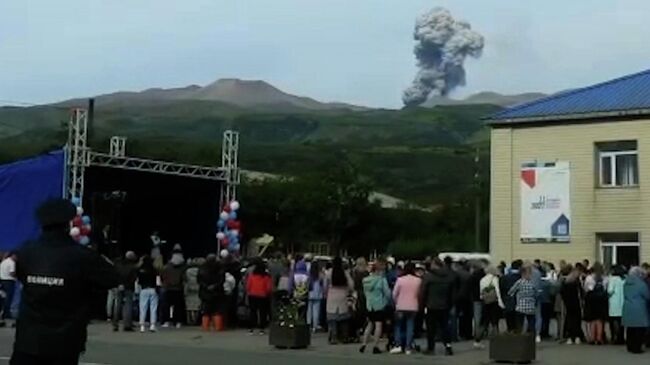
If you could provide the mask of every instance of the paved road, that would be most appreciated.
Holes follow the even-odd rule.
[[[287,351],[273,349],[269,346],[265,337],[252,336],[240,331],[206,335],[193,328],[163,331],[155,334],[123,333],[113,334],[107,325],[99,324],[90,327],[88,350],[82,361],[88,364],[117,365],[199,365],[226,362],[230,365],[256,364],[263,365],[297,364],[322,365],[330,364],[365,365],[371,360],[373,365],[394,364],[489,364],[487,350],[479,351],[471,349],[469,342],[455,345],[457,356],[452,357],[413,355],[408,357],[403,355],[381,355],[359,354],[356,346],[328,346],[323,335],[317,335],[313,342],[313,346],[308,350]],[[612,347],[570,346],[545,343],[540,346],[538,353],[539,364],[565,365],[583,363],[615,365],[646,362],[650,361],[650,355],[628,355],[622,347]],[[0,332],[0,365],[6,364],[11,352],[13,330],[3,329]]]

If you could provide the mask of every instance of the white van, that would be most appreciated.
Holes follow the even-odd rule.
[[[459,252],[443,252],[438,255],[439,259],[443,260],[447,257],[452,257],[453,262],[468,261],[486,260],[491,263],[491,258],[490,254],[486,253]]]

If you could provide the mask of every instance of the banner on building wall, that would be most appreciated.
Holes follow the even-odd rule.
[[[521,171],[521,230],[520,234],[522,242],[569,242],[571,225],[570,202],[570,169],[569,162],[556,162],[539,165],[523,165]]]

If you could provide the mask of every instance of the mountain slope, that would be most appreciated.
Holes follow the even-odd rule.
[[[235,79],[221,79],[217,81],[191,93],[184,98],[189,99],[216,101],[220,101],[246,107],[253,107],[263,105],[291,105],[302,108],[309,109],[327,109],[327,105],[310,98],[296,96],[286,93],[263,81],[257,80],[252,81]]]
[[[191,85],[186,87],[165,89],[161,88],[153,88],[138,92],[124,91],[96,96],[96,105],[147,103],[154,103],[162,101],[193,100],[225,102],[240,107],[270,109],[280,108],[288,109],[327,110],[341,109],[364,110],[368,108],[342,103],[328,103],[320,102],[311,98],[298,96],[287,93],[261,80],[243,80],[231,78],[229,79],[220,79],[203,87],[196,85]],[[66,106],[81,105],[85,104],[85,99],[73,99],[57,104]]]

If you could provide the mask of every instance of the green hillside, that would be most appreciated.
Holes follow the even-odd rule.
[[[431,109],[381,110],[355,111],[344,110],[304,111],[293,107],[248,109],[218,102],[190,100],[101,105],[97,108],[94,133],[90,146],[96,150],[107,150],[110,135],[128,136],[127,150],[129,155],[164,159],[182,162],[213,165],[220,160],[221,133],[228,128],[238,130],[241,135],[240,165],[245,169],[298,176],[328,164],[336,164],[343,154],[357,165],[360,171],[372,181],[376,190],[408,201],[427,206],[456,201],[470,189],[473,183],[475,146],[487,147],[487,132],[479,118],[496,111],[499,107],[486,105],[441,106]],[[39,153],[63,144],[66,138],[64,124],[68,117],[68,108],[63,106],[44,106],[26,108],[0,107],[0,163]]]

